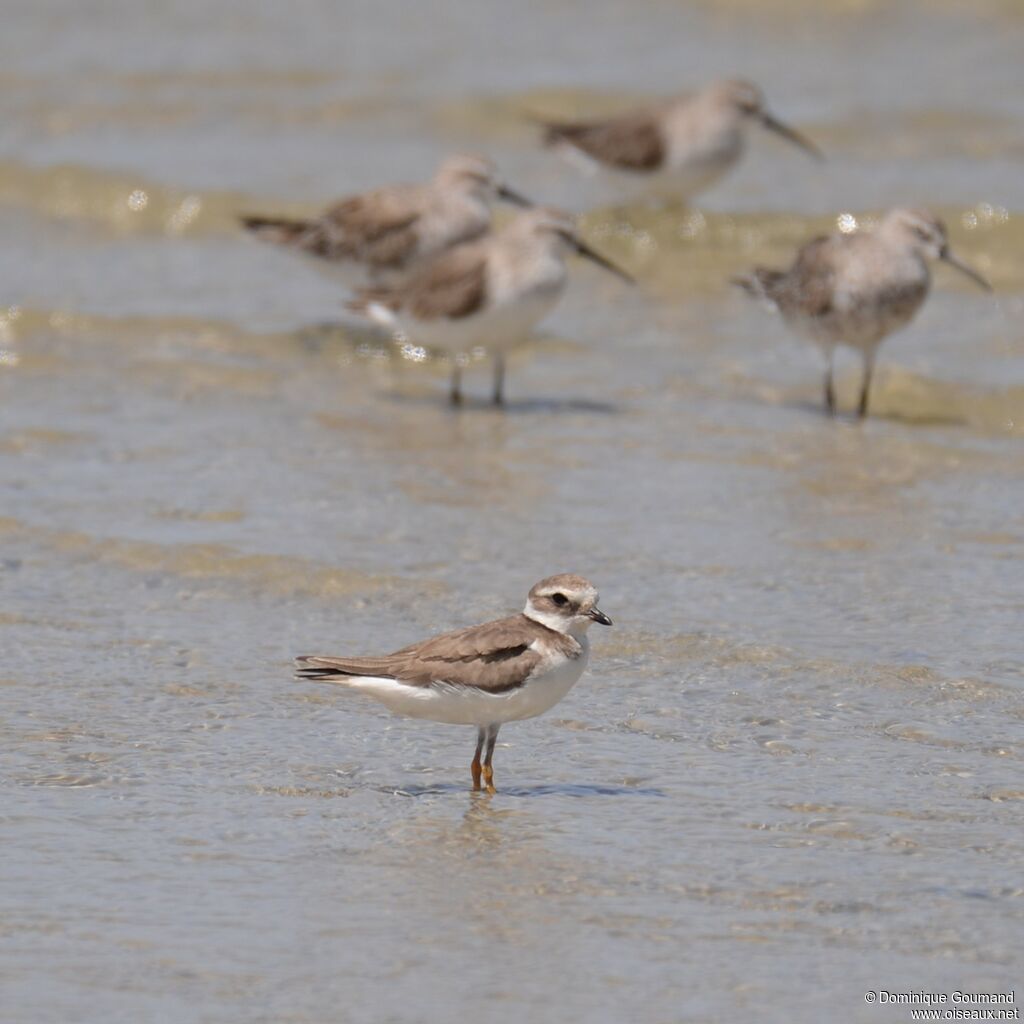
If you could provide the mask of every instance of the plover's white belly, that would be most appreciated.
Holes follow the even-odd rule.
[[[564,660],[554,668],[536,675],[521,686],[501,693],[492,693],[472,687],[439,683],[428,686],[413,686],[390,679],[371,677],[354,677],[345,682],[350,688],[363,691],[397,714],[448,723],[480,726],[493,725],[535,717],[542,714],[563,699],[585,670],[588,659],[588,650],[585,644],[582,654],[574,660]]]

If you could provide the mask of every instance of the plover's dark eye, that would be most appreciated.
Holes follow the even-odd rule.
[[[556,605],[560,607],[568,604],[568,598],[563,594],[559,592],[552,595],[551,598]]]

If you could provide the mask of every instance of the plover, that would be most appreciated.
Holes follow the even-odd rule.
[[[394,713],[441,722],[476,726],[478,734],[471,770],[474,791],[480,789],[482,779],[488,791],[494,793],[492,761],[496,738],[503,723],[539,716],[563,699],[585,670],[589,655],[588,627],[594,622],[611,626],[611,620],[598,607],[598,592],[588,580],[572,573],[546,577],[531,588],[522,614],[447,633],[380,657],[333,657],[305,656],[297,658],[297,677],[344,685],[374,697]]]
[[[491,224],[491,202],[499,198],[524,207],[532,204],[500,181],[494,164],[482,157],[457,154],[441,162],[432,181],[419,185],[393,185],[343,199],[315,218],[309,220],[260,216],[242,216],[242,225],[258,237],[315,259],[320,268],[351,285],[361,271],[375,282],[408,271],[413,265],[453,245],[482,236]]]
[[[861,351],[864,369],[857,415],[862,419],[867,413],[870,386],[877,350],[883,339],[911,321],[928,293],[931,280],[928,261],[938,259],[952,265],[988,292],[992,288],[982,276],[951,254],[944,222],[926,210],[896,208],[888,212],[873,231],[838,232],[813,239],[800,248],[790,269],[783,271],[755,268],[751,274],[733,280],[748,292],[775,307],[793,330],[819,345],[827,359],[824,385],[825,405],[830,414],[836,413],[833,380],[834,351],[840,345]]]
[[[348,307],[391,331],[398,340],[428,349],[440,349],[455,356],[450,395],[453,405],[461,403],[461,368],[468,354],[479,348],[488,351],[494,359],[494,404],[501,405],[504,399],[505,352],[525,339],[533,327],[552,309],[564,291],[568,275],[564,257],[568,251],[580,254],[631,284],[634,279],[582,242],[571,216],[558,210],[539,207],[520,213],[503,228],[479,240],[456,246],[424,263],[395,285],[364,289]]]
[[[617,173],[620,185],[639,185],[644,193],[667,199],[686,199],[707,188],[737,163],[744,150],[746,125],[756,122],[821,160],[822,154],[808,139],[775,118],[766,108],[764,97],[758,86],[740,79],[716,81],[698,93],[646,105],[608,119],[574,122],[543,122],[546,145],[556,147],[575,162]]]

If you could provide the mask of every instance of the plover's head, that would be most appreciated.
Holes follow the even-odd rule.
[[[579,237],[574,218],[564,211],[550,207],[535,207],[518,215],[510,224],[507,230],[519,235],[535,239],[559,252],[573,252],[586,258],[630,284],[635,284],[634,278],[593,249]]]
[[[490,160],[481,156],[469,154],[457,154],[446,159],[440,164],[435,175],[435,183],[442,188],[448,188],[475,195],[487,200],[499,198],[523,207],[531,207],[531,203],[521,195],[506,186],[499,178],[496,165]]]
[[[598,592],[588,580],[581,576],[573,574],[559,574],[544,579],[533,586],[529,593],[524,613],[528,617],[560,633],[578,635],[584,633],[593,622],[611,626],[611,619],[598,609]]]
[[[714,83],[707,89],[707,94],[714,103],[738,120],[753,119],[769,130],[802,149],[816,159],[822,159],[822,154],[807,138],[773,116],[767,107],[764,95],[759,87],[753,83],[742,79],[729,79]]]
[[[879,226],[879,231],[893,242],[928,260],[942,260],[962,272],[985,290],[992,291],[989,283],[975,270],[955,257],[950,251],[946,226],[942,220],[928,210],[918,209],[896,208],[886,213]]]

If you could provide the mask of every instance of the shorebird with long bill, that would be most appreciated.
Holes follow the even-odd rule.
[[[532,587],[521,614],[444,634],[379,657],[343,657],[304,656],[297,659],[297,677],[338,684],[367,694],[398,715],[477,727],[477,741],[471,769],[473,789],[495,792],[492,762],[497,737],[502,724],[539,716],[564,698],[585,671],[589,657],[588,628],[595,622],[609,627],[612,621],[598,608],[598,592],[586,578],[572,574],[560,574],[545,578]]]
[[[910,322],[926,298],[931,284],[930,261],[939,260],[958,270],[983,289],[991,292],[991,286],[978,272],[952,255],[944,222],[927,210],[897,208],[888,212],[873,231],[838,232],[813,239],[802,246],[788,270],[776,270],[760,267],[733,281],[750,294],[767,302],[795,332],[818,345],[827,359],[824,383],[825,408],[834,416],[836,405],[833,374],[835,348],[845,346],[860,352],[863,362],[862,383],[857,413],[861,420],[867,415],[871,382],[878,348],[885,338]]]
[[[762,90],[749,81],[732,79],[713,82],[698,93],[646,104],[616,116],[589,121],[542,121],[545,144],[562,152],[566,157],[590,170],[612,175],[618,187],[667,200],[687,200],[712,185],[737,163],[744,152],[748,126],[755,123],[793,144],[817,160],[823,159],[821,152],[810,140],[775,117],[768,109]]]
[[[415,265],[456,244],[482,236],[491,227],[492,203],[499,199],[524,207],[532,204],[501,181],[494,163],[483,157],[457,154],[441,162],[433,179],[425,184],[391,185],[343,199],[313,219],[250,215],[240,218],[244,227],[258,238],[313,259],[319,268],[348,285],[367,280],[378,283],[408,272]]]
[[[456,405],[462,402],[461,379],[462,365],[477,348],[487,351],[494,360],[493,402],[500,406],[504,401],[505,353],[522,342],[556,304],[565,290],[568,274],[564,256],[570,253],[581,255],[632,285],[634,279],[582,241],[571,215],[551,208],[537,207],[517,214],[507,225],[477,241],[456,246],[430,260],[395,285],[363,289],[347,307],[392,332],[397,340],[447,353],[455,358],[449,400]]]

